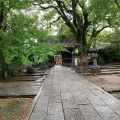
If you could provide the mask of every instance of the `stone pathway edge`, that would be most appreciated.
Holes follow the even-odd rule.
[[[35,97],[30,108],[27,113],[24,119],[25,120],[29,120],[30,117],[33,111],[39,97],[41,93],[43,86],[43,82],[39,90],[37,95]]]

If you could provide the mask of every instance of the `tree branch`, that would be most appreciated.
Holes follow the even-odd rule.
[[[37,5],[44,10],[46,9],[46,10],[51,8],[55,9],[64,21],[65,21],[66,25],[70,27],[71,31],[75,33],[76,31],[72,23],[71,23],[69,18],[66,13],[72,14],[72,10],[69,10],[66,6],[64,2],[60,0],[55,0],[55,1],[57,5],[55,6],[54,6],[50,4],[46,5],[48,6],[44,6],[43,7],[44,3],[42,0],[41,3],[32,3],[33,5]]]
[[[88,13],[84,6],[84,3],[78,2],[80,3],[78,3],[82,10],[84,22],[84,28],[87,28],[89,24],[88,17]]]
[[[78,24],[77,23],[77,19],[76,8],[77,4],[76,0],[72,0],[72,7],[73,13],[72,11],[73,15],[73,23],[76,28],[77,28]]]
[[[106,28],[111,27],[109,26],[105,26],[103,27],[99,30],[97,32],[94,28],[92,32],[92,37],[96,37],[100,32]]]
[[[51,22],[50,23],[49,27],[46,28],[51,28],[52,24],[60,20],[61,17],[59,16],[57,19]]]
[[[72,10],[69,10],[66,6],[62,0],[61,3],[64,9],[67,13],[72,14]]]
[[[56,10],[60,15],[62,15],[58,8],[58,6],[55,6],[49,5],[46,7],[43,6],[39,3],[33,3],[33,5],[37,5],[41,8],[43,9],[41,10],[46,10],[52,8]]]
[[[83,8],[84,10],[84,5],[82,5],[79,1],[78,4],[82,10]]]
[[[59,8],[60,8],[59,11],[61,14],[62,19],[64,20],[67,26],[69,26],[69,28],[70,28],[72,33],[76,33],[76,31],[73,25],[70,21],[65,13],[62,5],[60,0],[56,0],[57,3]]]
[[[118,0],[114,0],[116,5],[117,5],[117,6],[120,12],[120,4]]]
[[[1,7],[0,12],[0,30],[2,27],[2,23],[4,19],[4,3],[2,2],[0,2],[0,9]]]

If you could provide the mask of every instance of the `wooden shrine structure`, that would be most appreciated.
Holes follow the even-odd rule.
[[[54,57],[49,59],[49,62],[52,63],[56,64],[60,64],[68,66],[70,66],[70,65],[72,61],[72,56],[73,58],[72,54],[75,49],[77,44],[75,40],[69,40],[64,36],[62,36],[61,40],[60,38],[60,43],[63,44],[63,48],[65,48],[69,51],[67,52],[63,52],[57,53]]]

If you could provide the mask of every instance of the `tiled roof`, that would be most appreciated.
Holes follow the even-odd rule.
[[[54,41],[47,39],[49,40],[44,40],[41,42],[45,42],[53,44],[53,45],[59,43],[63,44],[63,47],[66,48],[75,48],[77,44],[76,40],[69,40],[65,37],[64,36],[58,41]]]
[[[75,48],[76,47],[76,43],[78,43],[74,40],[69,40],[65,38],[67,37],[62,37],[60,41],[60,43],[62,43],[64,48]]]

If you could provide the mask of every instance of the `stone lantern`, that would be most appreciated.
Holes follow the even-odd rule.
[[[94,45],[90,52],[91,52],[92,56],[91,56],[93,61],[93,65],[91,66],[90,67],[90,72],[96,73],[100,73],[101,72],[100,68],[97,64],[97,62],[98,54],[97,56],[98,50],[95,45]]]
[[[79,54],[75,53],[75,49],[72,53],[72,60],[71,67],[77,67],[78,65],[78,55]]]

